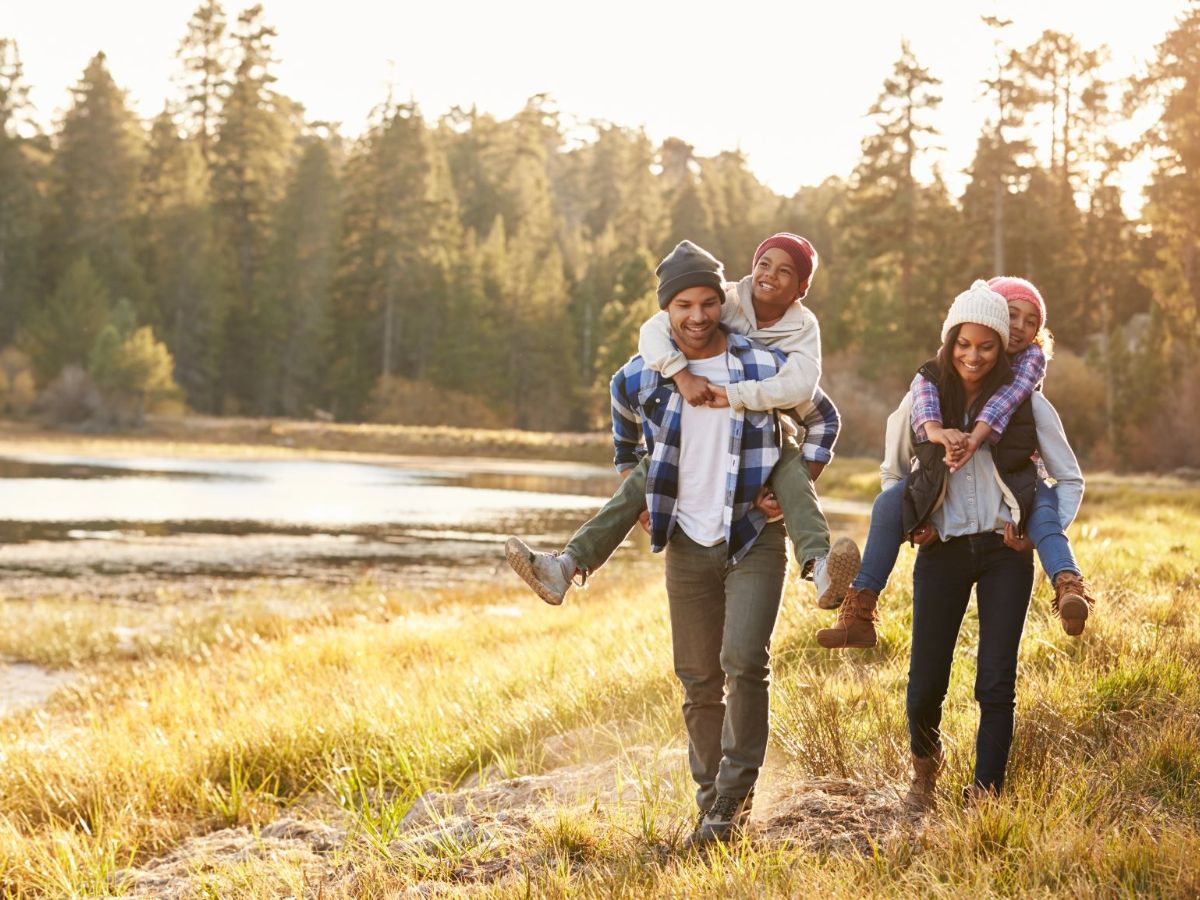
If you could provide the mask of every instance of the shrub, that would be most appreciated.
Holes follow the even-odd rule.
[[[493,428],[510,427],[514,421],[514,412],[507,408],[498,408],[476,396],[462,392],[440,388],[433,384],[385,375],[378,381],[371,394],[368,404],[368,416],[371,421],[388,424]]]

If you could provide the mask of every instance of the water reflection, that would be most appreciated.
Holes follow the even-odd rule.
[[[291,459],[286,460],[196,459],[157,457],[94,458],[82,456],[14,455],[0,460],[0,580],[9,594],[79,591],[81,582],[94,591],[141,594],[188,579],[292,578],[348,581],[366,574],[385,580],[438,584],[454,578],[501,571],[500,545],[508,534],[521,534],[538,547],[559,548],[614,490],[619,480],[610,467],[534,460],[439,458],[397,458],[378,463]],[[834,531],[862,534],[865,505],[825,501]],[[628,547],[646,549],[645,535],[635,528]]]

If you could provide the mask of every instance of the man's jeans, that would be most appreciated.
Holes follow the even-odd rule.
[[[902,479],[877,495],[873,504],[867,540],[864,548],[859,572],[852,583],[854,588],[874,590],[877,594],[884,590],[904,539],[902,521],[902,498],[907,479]],[[1047,575],[1051,580],[1062,571],[1081,574],[1059,519],[1056,488],[1039,479],[1026,533],[1037,549],[1039,558]]]
[[[914,600],[909,678],[906,697],[911,750],[918,757],[932,757],[941,747],[940,724],[956,642],[973,585],[976,591],[979,625],[975,697],[981,712],[976,744],[975,785],[999,790],[1003,783],[1013,732],[1017,656],[1033,582],[1032,550],[1020,553],[1005,546],[999,533],[983,533],[933,542],[919,550],[914,568]]]
[[[751,792],[764,759],[769,729],[770,641],[777,617],[786,567],[786,544],[783,526],[769,523],[737,566],[727,565],[725,542],[709,548],[696,544],[677,526],[666,549],[666,577],[675,671],[684,688],[683,714],[689,737],[689,764],[698,788],[696,798],[701,811],[707,809],[719,794],[740,799]]]
[[[793,441],[784,441],[780,459],[772,473],[770,483],[782,508],[788,533],[794,543],[798,562],[802,564],[829,553],[829,527],[820,506],[806,462]],[[649,458],[645,457],[625,479],[611,499],[573,535],[564,549],[581,569],[592,573],[606,562],[624,540],[646,506],[645,487]]]

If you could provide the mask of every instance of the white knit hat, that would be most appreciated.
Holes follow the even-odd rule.
[[[976,280],[969,289],[956,297],[948,312],[941,331],[941,338],[944,342],[950,330],[956,325],[964,323],[976,323],[992,329],[999,333],[1003,348],[1007,346],[1009,338],[1009,314],[1006,300],[1003,296],[990,288],[984,280]]]

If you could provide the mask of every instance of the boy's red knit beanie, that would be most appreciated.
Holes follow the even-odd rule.
[[[766,251],[773,248],[781,249],[789,255],[796,267],[801,287],[800,300],[806,295],[819,261],[817,252],[811,243],[803,237],[790,233],[782,232],[771,236],[762,242],[755,251],[752,263],[752,269]]]

